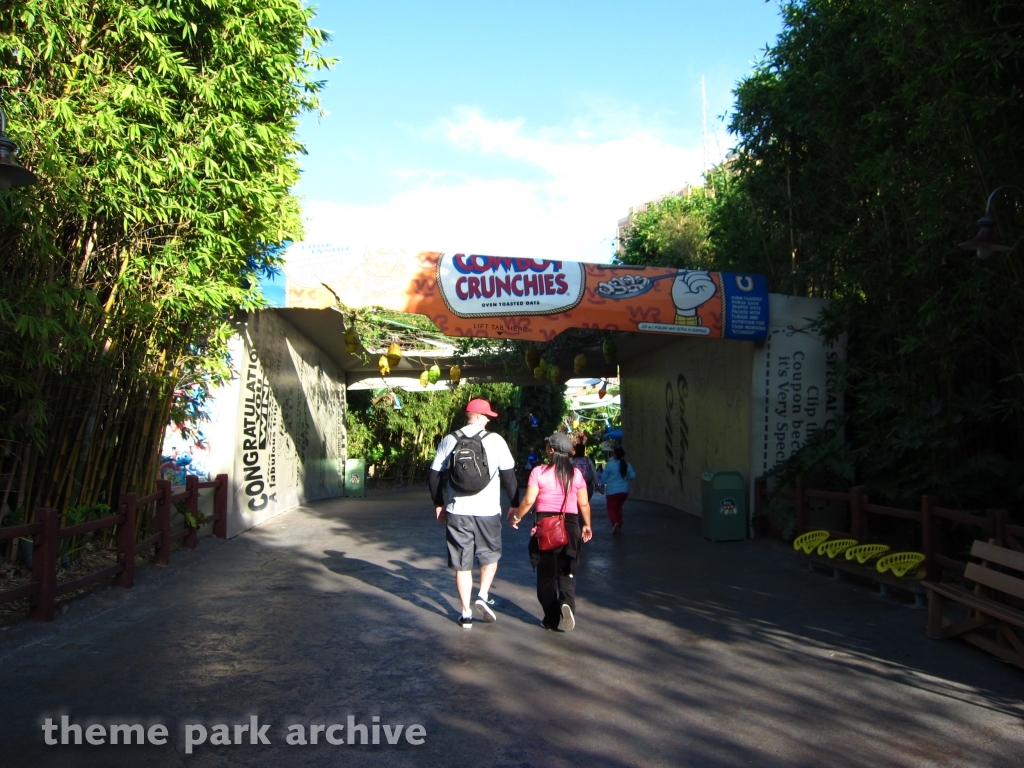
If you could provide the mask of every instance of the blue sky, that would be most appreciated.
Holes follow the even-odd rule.
[[[303,199],[308,241],[599,261],[610,258],[616,223],[634,205],[699,180],[703,167],[701,77],[705,77],[708,113],[707,159],[714,163],[732,144],[720,118],[732,105],[731,91],[782,29],[777,3],[760,0],[589,2],[349,2],[323,0],[313,23],[333,34],[325,53],[339,58],[322,99],[327,117],[305,116],[299,131],[310,155],[302,158],[303,178],[296,190]]]

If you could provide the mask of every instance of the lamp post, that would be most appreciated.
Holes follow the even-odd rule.
[[[0,109],[0,192],[19,187],[30,185],[36,182],[37,178],[35,174],[16,163],[14,156],[18,151],[17,145],[6,136],[6,118],[1,107]]]
[[[959,244],[959,248],[975,251],[978,258],[984,260],[989,258],[993,252],[1010,251],[1015,246],[1008,246],[999,242],[994,234],[995,220],[990,213],[993,200],[998,193],[1006,189],[1013,189],[1024,194],[1024,189],[1012,184],[998,186],[990,195],[987,202],[985,212],[982,218],[978,220],[979,232],[974,238]]]

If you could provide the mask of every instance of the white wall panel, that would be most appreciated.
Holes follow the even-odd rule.
[[[751,471],[754,476],[763,475],[781,461],[787,459],[821,428],[835,426],[842,413],[842,399],[833,392],[838,363],[845,357],[845,338],[830,348],[809,326],[825,304],[825,300],[770,294],[770,324],[767,342],[756,347],[753,366],[752,409]]]
[[[344,374],[315,345],[273,312],[251,313],[242,334],[235,366],[238,374],[233,453],[232,489],[228,532],[231,537],[277,514],[305,502],[344,495],[343,473],[346,451]]]

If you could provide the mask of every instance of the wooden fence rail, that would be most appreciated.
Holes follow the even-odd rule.
[[[985,534],[985,538],[992,539],[999,545],[1024,553],[1024,526],[1010,525],[1008,510],[988,510],[982,515],[940,507],[938,497],[923,495],[920,510],[908,510],[871,503],[864,486],[854,486],[847,493],[806,488],[802,481],[797,481],[793,492],[770,490],[764,478],[755,478],[754,489],[755,515],[759,515],[765,502],[772,498],[790,501],[795,505],[797,536],[810,529],[810,513],[809,500],[817,498],[848,503],[850,508],[850,531],[830,531],[830,535],[849,536],[865,543],[870,535],[870,515],[900,518],[921,523],[921,552],[926,555],[927,579],[938,580],[942,566],[963,574],[966,564],[942,553],[944,532],[938,522],[943,520],[980,528]]]
[[[30,601],[29,617],[35,621],[48,622],[54,619],[55,598],[112,577],[116,586],[129,589],[134,585],[135,557],[155,547],[155,562],[160,565],[169,564],[170,546],[174,541],[184,539],[185,548],[195,548],[198,542],[198,529],[187,525],[176,531],[171,530],[171,511],[174,503],[183,502],[194,520],[198,517],[200,489],[214,489],[214,512],[211,518],[214,535],[226,539],[228,476],[221,473],[213,482],[200,482],[196,476],[187,476],[184,490],[173,494],[170,481],[157,481],[157,492],[141,498],[133,493],[122,493],[119,499],[117,514],[101,519],[59,529],[59,513],[54,509],[38,508],[33,523],[0,529],[0,541],[11,540],[14,547],[19,538],[33,537],[32,582],[17,588],[0,592],[0,604],[28,597]],[[106,528],[115,528],[117,562],[111,566],[58,585],[57,580],[59,541]],[[139,511],[154,504],[154,534],[141,541],[135,541]]]

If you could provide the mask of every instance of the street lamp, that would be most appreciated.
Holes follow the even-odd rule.
[[[989,258],[993,252],[1009,251],[1014,246],[1008,246],[999,242],[994,235],[995,220],[991,214],[991,205],[996,194],[1005,189],[1014,189],[1024,194],[1024,189],[1010,184],[997,187],[989,196],[983,217],[977,221],[980,228],[978,235],[970,240],[960,243],[958,247],[976,252],[978,258],[984,260]]]
[[[36,182],[37,178],[35,174],[19,165],[14,161],[14,156],[18,151],[17,145],[6,136],[6,118],[1,107],[0,110],[0,192],[19,187],[30,185]]]

